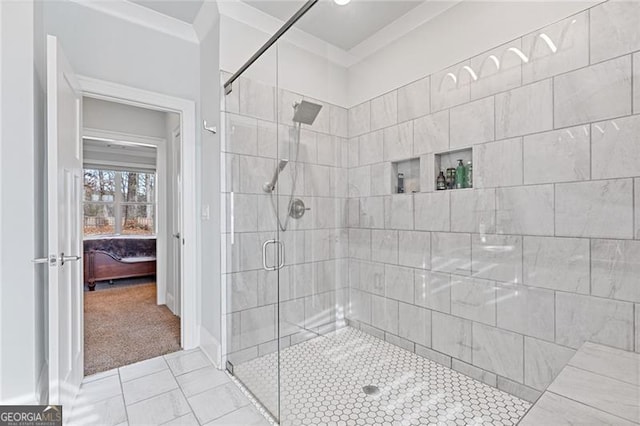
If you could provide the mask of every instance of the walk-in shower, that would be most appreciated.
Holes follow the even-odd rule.
[[[628,351],[640,351],[637,281],[638,224],[640,169],[634,155],[640,123],[633,90],[640,52],[628,34],[638,34],[638,9],[626,2],[605,2],[569,15],[554,9],[559,21],[526,26],[541,29],[512,38],[513,26],[495,27],[500,43],[479,33],[468,49],[460,48],[460,38],[472,37],[453,28],[475,26],[484,7],[491,22],[504,20],[493,6],[462,2],[435,18],[441,37],[432,40],[433,31],[416,31],[372,53],[372,59],[356,63],[299,37],[300,31],[285,33],[291,26],[316,30],[322,13],[342,13],[358,1],[334,10],[328,1],[315,8],[312,1],[236,74],[225,74],[222,197],[226,219],[223,224],[224,358],[229,370],[280,424],[517,424],[534,401],[547,389],[587,340]],[[424,52],[442,52],[441,40],[453,40],[452,63],[440,63],[441,57],[418,58],[413,46],[426,45]],[[540,4],[540,15],[514,5],[507,13],[520,23],[552,12]],[[617,44],[608,47],[604,40],[616,38]],[[393,73],[391,64],[402,67],[402,73]],[[349,66],[336,66],[341,57]],[[483,47],[470,55],[471,46]]]

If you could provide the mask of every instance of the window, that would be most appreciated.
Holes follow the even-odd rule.
[[[84,235],[155,235],[156,231],[156,173],[125,171],[114,171],[95,169],[84,169]]]

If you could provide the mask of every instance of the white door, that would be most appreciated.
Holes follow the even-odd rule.
[[[49,371],[49,398],[51,404],[63,404],[69,407],[76,395],[83,377],[83,295],[82,264],[79,257],[82,249],[81,206],[82,192],[81,107],[81,92],[75,76],[55,37],[47,36],[47,125],[48,167],[48,252],[50,257],[48,291]]]

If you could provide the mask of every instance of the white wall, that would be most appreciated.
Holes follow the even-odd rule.
[[[348,103],[347,94],[347,69],[332,62],[327,59],[328,55],[320,56],[293,45],[286,40],[292,35],[286,35],[276,45],[278,49],[276,62],[276,50],[275,46],[265,53],[243,76],[274,86],[282,88],[297,93],[301,93],[340,106],[346,107]],[[259,30],[251,26],[224,15],[220,16],[220,69],[232,73],[237,71],[272,35]]]
[[[201,345],[210,358],[220,365],[221,325],[220,249],[221,245],[220,234],[221,229],[220,214],[220,135],[209,132],[200,127],[202,141],[200,177],[204,183],[201,195],[201,207],[208,212],[208,218],[203,217],[201,224],[202,281],[201,306]],[[220,60],[220,26],[219,15],[213,10],[212,23],[201,39],[200,51],[201,59],[200,66],[201,116],[211,124],[220,127],[220,84],[219,80]]]
[[[34,195],[36,183],[43,176],[35,170],[37,163],[42,157],[35,156],[36,146],[40,147],[42,143],[42,127],[35,117],[42,118],[42,110],[34,108],[34,100],[42,101],[41,93],[36,93],[37,78],[34,66],[34,6],[30,1],[18,2],[0,2],[0,50],[2,54],[0,66],[0,189],[0,376],[0,403],[39,403],[37,382],[44,365],[44,348],[41,319],[43,274],[34,272],[38,266],[32,265],[31,260],[39,251],[35,242],[42,243],[42,237],[36,234],[36,229],[41,232],[41,218],[36,217],[36,203],[43,199]]]
[[[504,43],[582,10],[600,1],[465,1],[452,8],[349,68],[348,87],[348,107],[353,106],[392,90]]]
[[[83,126],[86,128],[96,129],[129,134],[134,135],[161,138],[166,138],[166,114],[163,112],[145,108],[141,108],[124,104],[84,97],[83,102]]]

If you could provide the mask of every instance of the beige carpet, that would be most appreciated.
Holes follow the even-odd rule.
[[[89,375],[180,350],[180,319],[165,306],[156,304],[156,283],[150,283],[121,288],[90,292],[85,292],[84,311],[85,355],[85,375]]]

